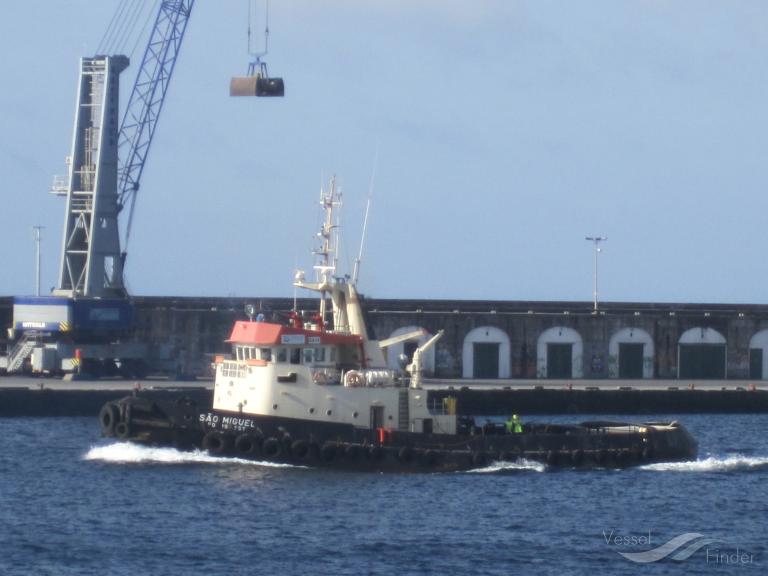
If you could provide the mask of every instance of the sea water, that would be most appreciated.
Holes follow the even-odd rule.
[[[145,447],[102,439],[96,418],[0,419],[0,575],[209,574],[313,574],[535,574],[539,575],[768,573],[768,415],[658,415],[652,419],[675,418],[683,422],[700,442],[700,459],[689,463],[654,464],[619,471],[552,469],[537,462],[495,463],[466,473],[360,474],[218,458],[204,453]],[[535,418],[539,421],[575,421],[572,417]]]

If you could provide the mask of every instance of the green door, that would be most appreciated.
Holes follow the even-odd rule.
[[[473,377],[480,379],[494,379],[499,378],[499,343],[474,343],[473,356]]]
[[[553,379],[572,378],[572,350],[573,344],[569,343],[549,343],[547,346],[547,377]]]
[[[725,379],[725,372],[726,346],[719,344],[698,344],[692,345],[680,345],[679,354],[679,378],[684,379]]]
[[[640,343],[619,343],[619,378],[626,379],[641,379],[643,376],[643,366],[644,344]]]
[[[763,379],[763,348],[754,348],[750,350],[749,356],[750,368],[750,379]]]

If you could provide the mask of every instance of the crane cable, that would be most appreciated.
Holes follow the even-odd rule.
[[[97,48],[97,53],[102,53],[107,51],[107,49],[111,44],[117,29],[118,23],[122,18],[122,15],[127,5],[127,0],[122,0],[118,5],[115,10],[107,28]]]
[[[137,34],[135,42],[133,46],[129,55],[129,58],[132,58],[141,40],[145,35],[147,29],[150,23],[153,19],[158,11],[158,5],[161,0],[155,0],[151,6],[147,14],[143,25],[139,33]]]
[[[260,52],[254,51],[252,47],[252,25],[255,18],[255,6],[256,0],[248,0],[248,23],[247,34],[248,54],[254,58],[259,59],[268,54],[269,36],[269,0],[265,0],[265,17],[264,40],[264,50]]]
[[[143,10],[147,0],[142,0],[138,1],[133,1],[133,10],[126,15],[126,23],[123,27],[122,33],[118,38],[116,42],[115,52],[124,53],[127,51],[126,49],[132,38],[135,30],[139,15]]]
[[[147,26],[146,21],[136,35],[137,25],[147,5],[147,0],[120,0],[104,33],[97,47],[97,54],[114,54],[120,52],[126,53],[129,45],[133,43],[133,53]],[[150,0],[150,5],[157,5],[157,1]],[[155,10],[150,10],[147,22]],[[137,38],[132,42],[135,34]]]

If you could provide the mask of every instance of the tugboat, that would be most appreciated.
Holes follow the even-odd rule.
[[[494,461],[534,460],[551,466],[617,468],[656,462],[696,459],[698,443],[678,422],[650,422],[642,424],[591,422],[570,425],[509,423],[475,426],[473,418],[459,417],[455,398],[446,398],[436,405],[421,386],[421,358],[443,335],[441,330],[416,350],[404,373],[388,369],[384,351],[394,343],[422,338],[421,331],[380,342],[369,337],[355,281],[347,277],[335,277],[339,228],[333,212],[342,204],[333,179],[328,192],[320,192],[325,216],[319,235],[323,243],[318,250],[317,282],[306,282],[302,272],[296,274],[294,286],[320,293],[319,313],[307,318],[294,310],[283,322],[270,321],[250,307],[247,321],[236,321],[227,342],[232,345],[232,355],[215,358],[215,382],[211,406],[198,406],[188,398],[172,402],[153,401],[138,394],[105,404],[98,415],[103,435],[137,443],[172,446],[184,450],[202,449],[219,456],[320,467],[379,472],[432,471],[439,472],[458,471],[482,467]]]

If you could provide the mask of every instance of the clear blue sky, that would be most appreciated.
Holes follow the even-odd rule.
[[[345,194],[346,245],[355,253],[376,149],[378,165],[361,290],[374,297],[590,300],[592,287],[592,248],[583,236],[597,234],[610,237],[601,256],[601,294],[612,301],[768,302],[767,230],[768,196],[768,3],[757,1],[532,1],[271,0],[271,72],[286,79],[285,99],[229,99],[228,79],[245,71],[246,0],[198,0],[142,182],[127,272],[129,288],[136,295],[288,296],[294,266],[311,267],[310,249],[318,215],[315,203],[322,177],[337,173]],[[47,193],[53,175],[65,173],[64,156],[69,155],[79,57],[94,53],[118,0],[5,1],[0,24],[3,88],[0,92],[0,172],[2,176],[0,294],[28,294],[34,289],[34,248],[31,225],[44,225],[43,287],[54,285],[58,269],[64,201]],[[138,50],[125,77],[131,83],[140,59]]]

